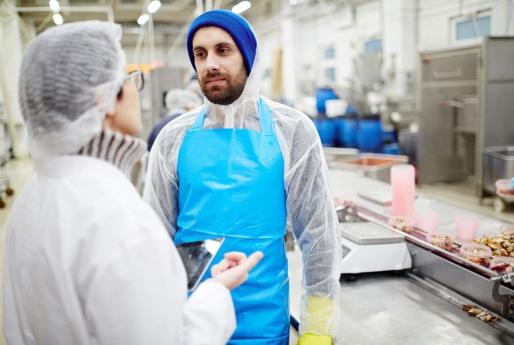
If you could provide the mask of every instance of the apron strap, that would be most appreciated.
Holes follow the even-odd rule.
[[[258,105],[259,117],[262,135],[271,136],[273,135],[273,125],[271,112],[268,106],[264,102],[260,96],[258,100]],[[191,129],[195,130],[202,129],[205,118],[206,112],[206,105],[201,110],[191,128]]]
[[[265,103],[261,97],[259,97],[258,102],[258,108],[260,121],[261,131],[263,135],[268,136],[273,136],[273,125],[271,112],[269,108]]]
[[[194,123],[191,128],[191,129],[195,130],[202,129],[205,117],[206,111],[206,106],[203,106]]]

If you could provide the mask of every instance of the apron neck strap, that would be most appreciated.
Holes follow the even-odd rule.
[[[273,131],[273,125],[271,112],[268,106],[264,102],[260,96],[258,102],[258,108],[261,131],[263,135],[272,135]],[[205,119],[206,111],[206,105],[201,110],[191,128],[194,130],[203,128],[203,124]]]
[[[271,112],[268,106],[266,105],[261,97],[259,97],[258,102],[258,108],[260,121],[261,131],[263,135],[269,135],[269,136],[273,135],[273,125]]]
[[[200,111],[193,125],[192,124],[192,129],[196,130],[201,128],[202,130],[205,117],[206,111],[206,105],[204,105]]]

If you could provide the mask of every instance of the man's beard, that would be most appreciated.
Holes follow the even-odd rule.
[[[233,79],[227,75],[223,75],[219,72],[208,72],[203,79],[200,84],[203,93],[210,102],[221,105],[229,105],[238,99],[241,95],[244,89],[247,79],[246,71],[244,69]],[[225,85],[221,86],[216,85],[214,86],[206,86],[207,80],[217,77],[221,77],[225,78]]]

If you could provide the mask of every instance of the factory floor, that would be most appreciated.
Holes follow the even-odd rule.
[[[443,200],[456,206],[468,209],[471,211],[503,219],[503,220],[514,222],[514,213],[498,213],[494,211],[492,198],[479,203],[475,197],[469,194],[463,193],[457,189],[451,188],[447,185],[441,184],[442,185],[424,186],[418,188],[418,192],[429,198]],[[11,185],[15,191],[15,196],[20,193],[21,188],[33,171],[34,167],[33,162],[29,159],[9,161],[4,170],[11,179]],[[289,263],[291,275],[291,307],[293,315],[298,315],[298,303],[300,299],[301,289],[299,288],[301,278],[300,271],[302,266],[300,261],[298,255],[289,255]],[[0,210],[0,275],[3,275],[5,229],[7,218],[11,207],[13,203],[13,197],[6,199],[6,207]],[[292,331],[290,344],[296,344],[297,337],[294,331]],[[0,345],[5,344],[3,333],[3,328],[0,328]],[[3,319],[2,311],[4,309],[0,308],[0,323]],[[0,292],[3,287],[0,283]]]

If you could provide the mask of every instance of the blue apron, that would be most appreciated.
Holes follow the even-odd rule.
[[[175,241],[178,244],[218,237],[225,237],[225,241],[213,262],[217,263],[223,258],[223,254],[230,251],[240,251],[249,254],[258,250],[264,252],[264,258],[250,273],[247,282],[232,291],[236,312],[237,328],[228,344],[235,345],[287,345],[289,334],[289,282],[284,237],[286,229],[286,198],[284,184],[284,162],[273,124],[270,110],[260,98],[258,104],[261,132],[245,129],[203,129],[205,110],[200,113],[192,127],[186,133],[178,156],[179,208]]]

